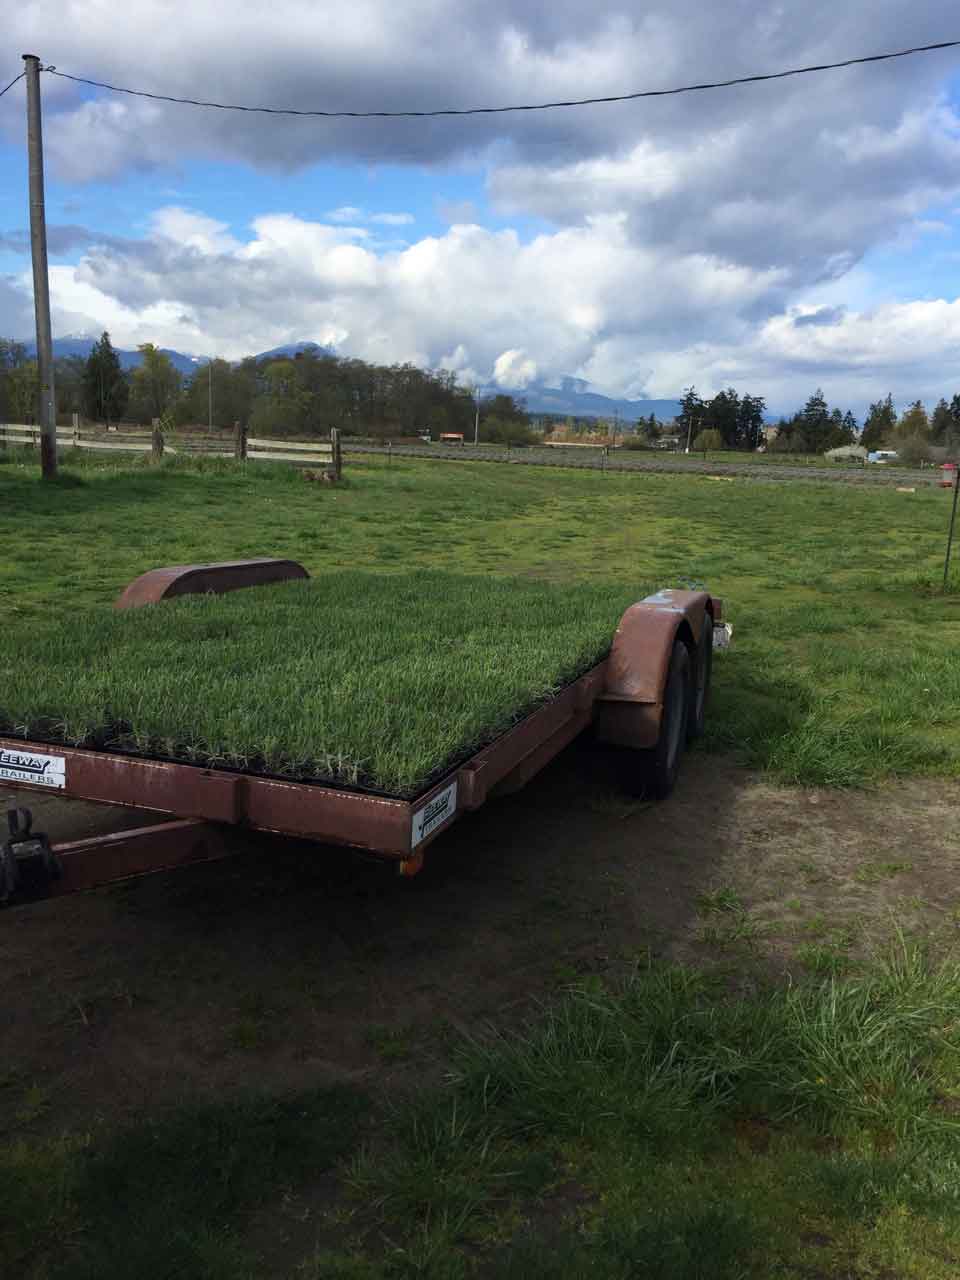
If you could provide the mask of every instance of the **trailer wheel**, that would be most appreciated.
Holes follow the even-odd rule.
[[[713,620],[710,612],[705,612],[703,630],[700,643],[697,649],[696,661],[691,686],[691,694],[687,728],[687,742],[701,737],[705,729],[707,708],[712,674],[713,644]]]
[[[677,780],[682,752],[687,738],[687,728],[691,702],[690,687],[691,666],[689,652],[685,643],[678,639],[673,646],[664,693],[662,718],[659,739],[653,749],[630,751],[624,767],[623,784],[627,794],[664,799],[671,793]]]

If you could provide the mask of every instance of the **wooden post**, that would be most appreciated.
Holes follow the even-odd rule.
[[[248,427],[238,421],[235,424],[235,458],[239,461],[245,461],[247,457],[247,441]]]
[[[336,481],[340,480],[342,472],[342,456],[340,434],[339,428],[331,428],[330,434],[332,453],[332,470],[333,476]]]
[[[159,418],[152,419],[152,459],[156,462],[161,460],[164,449],[164,440]]]
[[[72,415],[72,427],[73,431],[72,440],[73,447],[78,448],[79,446],[79,413],[75,412]]]

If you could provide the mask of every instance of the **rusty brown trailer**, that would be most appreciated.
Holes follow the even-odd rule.
[[[672,656],[679,640],[693,654],[709,651],[714,627],[721,619],[721,602],[704,591],[663,590],[629,607],[621,618],[607,657],[532,713],[412,799],[111,752],[0,738],[0,780],[8,786],[163,813],[181,820],[52,848],[63,874],[49,882],[49,892],[71,891],[189,861],[224,856],[223,828],[234,827],[281,834],[365,850],[397,863],[402,874],[414,875],[421,867],[425,850],[465,812],[479,808],[489,797],[517,791],[590,724],[599,742],[650,752],[659,743]],[[145,575],[129,586],[117,604],[128,607],[185,591],[215,591],[308,575],[296,562],[263,561],[214,566],[185,566]]]

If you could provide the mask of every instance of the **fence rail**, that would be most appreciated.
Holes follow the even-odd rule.
[[[338,430],[332,429],[330,441],[303,441],[284,438],[250,437],[240,424],[233,431],[215,434],[204,432],[164,431],[156,420],[152,429],[118,428],[103,429],[81,428],[76,421],[73,426],[56,427],[57,446],[89,450],[151,455],[156,461],[166,456],[234,458],[242,462],[279,461],[322,468],[324,478],[339,479],[342,472],[342,451]],[[41,428],[28,424],[0,424],[0,452],[6,447],[40,447]]]

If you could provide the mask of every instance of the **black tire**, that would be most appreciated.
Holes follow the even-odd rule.
[[[671,793],[678,777],[682,753],[687,739],[687,725],[690,706],[691,665],[689,651],[683,641],[677,640],[673,646],[665,685],[660,733],[656,746],[648,750],[638,750],[627,752],[622,782],[628,794],[662,800]]]
[[[713,651],[713,619],[709,612],[705,610],[703,632],[697,649],[691,685],[691,694],[687,728],[687,742],[693,741],[704,734],[712,673]]]

